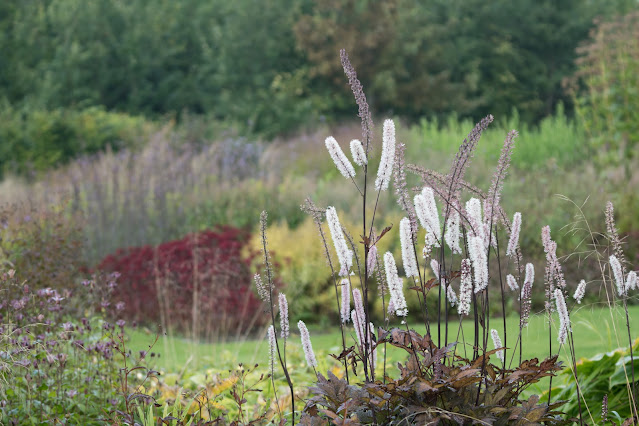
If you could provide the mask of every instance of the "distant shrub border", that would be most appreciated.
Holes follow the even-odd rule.
[[[260,320],[256,313],[260,311],[260,304],[250,287],[251,283],[250,267],[252,255],[242,256],[244,246],[249,239],[248,231],[226,226],[221,226],[214,229],[191,234],[183,238],[158,245],[122,249],[102,260],[98,267],[100,271],[120,273],[119,284],[115,291],[116,298],[128,301],[122,315],[125,319],[150,324],[160,324],[164,327],[180,331],[191,331],[200,337],[214,337],[214,333],[227,334],[236,331],[245,332],[260,324]]]

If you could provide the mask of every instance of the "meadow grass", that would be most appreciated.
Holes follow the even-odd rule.
[[[267,365],[268,361],[268,344],[264,333],[256,338],[217,343],[194,342],[188,338],[161,336],[152,351],[162,354],[155,362],[157,367],[172,373],[206,367],[214,367],[223,370],[235,367],[238,363]],[[571,314],[577,358],[587,358],[625,346],[624,334],[625,330],[625,315],[621,307],[613,309],[614,323],[611,317],[610,309],[588,305],[576,308]],[[523,350],[523,359],[529,359],[536,357],[541,360],[548,356],[548,323],[544,314],[531,314],[529,326],[523,332],[524,345]],[[328,358],[329,353],[338,354],[341,350],[341,336],[338,327],[309,327],[313,347],[320,358]],[[156,337],[150,329],[129,329],[128,333],[130,337],[129,348],[134,351],[146,350]],[[507,347],[512,347],[515,343],[519,327],[519,316],[508,316],[507,321],[508,338]],[[628,307],[631,318],[631,329],[633,336],[639,336],[639,321],[632,322],[632,318],[639,318],[639,305]],[[389,349],[388,367],[404,359],[406,354],[398,350]],[[298,336],[293,336],[290,341],[289,350],[302,352]],[[473,321],[466,320],[462,323],[465,336],[471,336],[473,332]],[[561,360],[567,365],[570,356],[563,350],[559,355]],[[491,318],[491,326],[500,326],[502,318]],[[556,332],[553,332],[553,346],[556,351]],[[414,327],[418,332],[423,333],[422,327]],[[452,328],[456,328],[455,320],[451,320]],[[512,352],[508,351],[507,356],[509,360]],[[556,317],[554,327],[558,325]]]

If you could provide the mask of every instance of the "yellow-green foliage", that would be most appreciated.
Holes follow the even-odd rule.
[[[279,267],[275,266],[275,274],[282,282],[290,304],[291,317],[302,319],[311,318],[315,321],[337,321],[338,316],[335,297],[335,289],[331,278],[331,274],[317,226],[309,216],[296,229],[290,229],[286,222],[281,222],[269,226],[267,230],[268,246],[275,262],[279,263]],[[400,216],[388,216],[383,218],[377,217],[375,222],[385,226],[394,224],[393,229],[381,239],[377,246],[380,256],[388,250],[393,252],[399,265],[401,265],[401,250],[397,233]],[[358,253],[360,263],[363,262],[363,247],[360,243],[361,225],[345,217],[340,217],[341,223],[352,235],[359,248]],[[339,265],[328,228],[324,223],[323,227],[334,268],[338,272]],[[251,250],[259,250],[261,246],[261,239],[259,232],[255,232],[249,245]],[[358,266],[354,261],[354,269]],[[354,286],[360,286],[354,281]]]

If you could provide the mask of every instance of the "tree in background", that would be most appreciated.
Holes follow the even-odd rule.
[[[4,0],[0,7],[0,109],[9,106],[23,114],[27,122],[33,110],[82,109],[97,106],[112,111],[155,118],[167,116],[180,118],[187,112],[270,137],[316,122],[321,114],[333,119],[351,115],[349,96],[334,55],[342,48],[349,49],[374,109],[412,119],[453,114],[477,119],[489,112],[502,117],[510,114],[511,105],[517,105],[522,120],[532,123],[553,112],[559,101],[571,106],[571,98],[563,92],[560,81],[574,72],[575,47],[586,38],[595,17],[615,15],[637,7],[635,0],[566,0],[561,2],[526,0],[425,0],[260,0],[154,0]]]
[[[572,91],[577,113],[582,120],[590,138],[593,149],[604,155],[607,160],[616,162],[638,155],[636,147],[639,142],[639,12],[633,12],[608,22],[601,21],[592,31],[590,40],[579,48],[580,56],[577,61],[577,71],[573,77],[566,80],[567,87]]]

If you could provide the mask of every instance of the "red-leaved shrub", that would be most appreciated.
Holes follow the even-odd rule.
[[[124,318],[148,324],[158,324],[182,331],[188,331],[202,337],[224,336],[234,332],[246,332],[263,321],[260,302],[251,289],[252,278],[250,265],[253,255],[242,257],[243,247],[249,239],[249,233],[240,229],[224,226],[186,236],[182,239],[164,243],[156,247],[147,246],[122,249],[102,260],[98,267],[103,272],[120,272],[119,284],[115,291],[114,300],[123,300],[127,303],[123,313]]]

